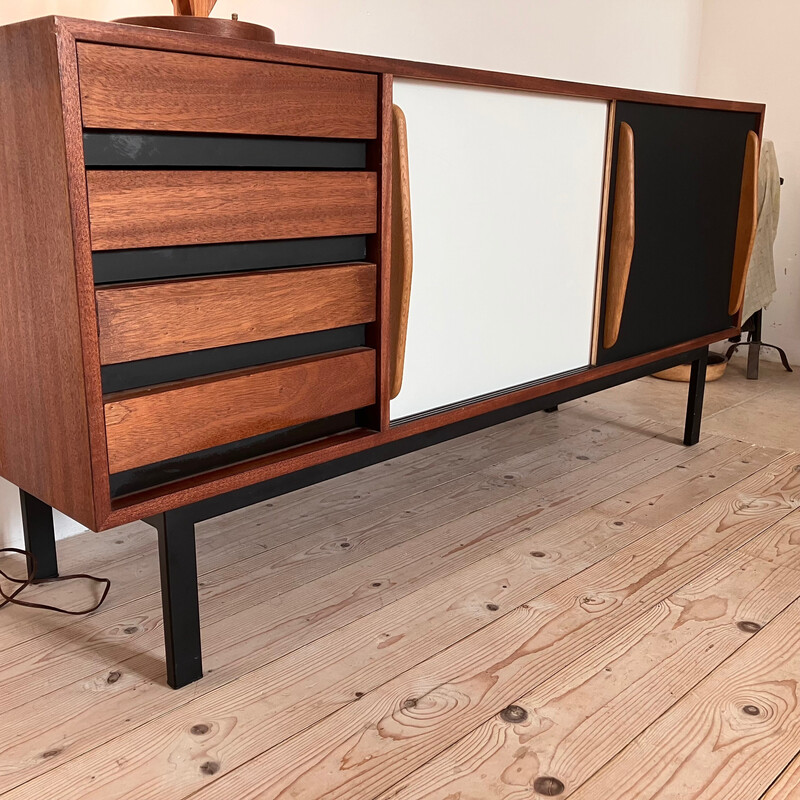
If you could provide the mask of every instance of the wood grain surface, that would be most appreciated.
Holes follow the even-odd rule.
[[[315,798],[327,793],[357,800],[400,789],[412,771],[460,740],[462,733],[490,719],[535,684],[553,676],[626,625],[633,623],[689,582],[698,579],[722,559],[789,514],[800,498],[800,479],[795,469],[798,456],[791,454],[761,473],[665,526],[636,539],[632,544],[542,594],[527,594],[507,563],[506,571],[462,583],[472,589],[460,602],[489,613],[508,612],[473,634],[334,713],[312,727],[248,761],[246,767],[217,778],[196,795],[204,800],[229,796]],[[752,493],[775,500],[763,514],[753,515],[741,502]],[[493,611],[484,605],[489,584],[496,591]],[[599,793],[585,797],[613,797],[610,783]]]
[[[557,477],[669,430],[669,426],[651,422],[639,417],[627,417],[624,428],[612,414],[602,423],[573,406],[556,420],[552,415],[520,418],[502,426],[428,448],[388,462],[381,471],[367,470],[372,476],[368,487],[362,485],[364,471],[345,474],[273,499],[271,507],[276,523],[264,541],[261,527],[248,524],[262,512],[262,505],[199,525],[196,529],[198,559],[210,569],[228,569],[227,577],[238,580],[250,570],[242,560],[275,548],[285,548],[284,555],[274,554],[280,562],[297,548],[320,556],[320,567],[334,554],[337,560],[349,553],[357,561],[374,540],[376,552],[475,510],[516,491],[514,484],[500,481],[472,494],[466,488],[480,485],[483,479],[470,476],[535,448],[535,458],[526,462],[526,470]],[[158,601],[159,577],[151,540],[145,523],[136,522],[115,531],[113,564],[108,561],[108,537],[85,537],[78,553],[73,538],[59,543],[59,555],[70,561],[79,559],[86,570],[101,569],[119,588],[106,599],[101,614],[152,593]],[[23,610],[8,609],[3,626],[3,641],[9,648],[42,634],[37,620]],[[85,595],[86,586],[69,581],[57,587],[58,598],[64,605],[77,606]],[[354,547],[330,551],[325,546],[331,525],[345,532]],[[47,631],[57,631],[75,621],[66,615],[49,617]],[[698,477],[696,458],[679,471],[689,482]],[[408,493],[416,494],[413,504],[425,513],[406,515]],[[754,456],[739,468],[755,471],[765,463]],[[57,589],[50,586],[30,587],[31,594]],[[675,492],[666,492],[667,498],[655,507],[668,505]],[[588,460],[576,460],[575,453],[588,454]],[[716,447],[702,455],[716,454]],[[441,507],[430,507],[441,499]],[[730,454],[719,454],[724,461]]]
[[[0,211],[0,410],[0,475],[90,527],[95,524],[92,471],[82,339],[69,192],[69,184],[57,47],[52,20],[43,19],[28,24],[0,28]]]
[[[105,407],[110,472],[118,472],[321,418],[372,404],[375,399],[375,353],[366,347],[270,365],[258,370],[243,370],[207,378],[171,383],[152,391],[123,393],[107,396]]]
[[[96,290],[100,334],[100,357],[103,364],[115,363],[366,323],[376,319],[376,267],[367,263],[326,267],[269,271],[228,277],[128,285]]]
[[[345,506],[330,501],[347,497],[342,490],[311,502],[312,511],[323,502],[340,520],[325,526],[305,503],[292,504],[280,516],[274,535],[248,536],[248,526],[211,527],[223,541],[212,542],[205,534],[204,558],[215,566],[204,581],[206,649],[213,671],[204,691],[210,691],[229,679],[288,652],[286,645],[314,641],[320,636],[375,610],[378,603],[394,602],[463,566],[474,563],[505,544],[509,546],[530,534],[520,524],[465,548],[455,546],[490,517],[481,509],[519,494],[521,488],[510,481],[495,484],[491,491],[470,491],[485,485],[487,476],[480,471],[424,489],[411,502],[395,496],[393,501],[349,521],[341,519]],[[122,655],[113,635],[98,642],[80,634],[69,653],[85,652],[85,659],[59,650],[52,635],[52,659],[32,663],[31,655],[41,650],[41,641],[16,648],[0,667],[0,680],[10,691],[5,713],[35,700],[36,681],[49,672],[49,688],[64,688],[75,703],[83,702],[73,694],[89,663]],[[558,548],[573,548],[598,542],[609,530],[626,540],[643,529],[635,524],[616,526],[588,511],[577,519],[563,522]],[[546,483],[555,488],[560,474],[565,485],[575,485],[580,462],[570,461],[561,449],[551,444],[532,468],[554,477]],[[97,622],[104,630],[112,628],[119,616],[146,620],[158,615],[158,596],[140,597],[115,610],[104,610]],[[604,426],[599,448],[625,464],[623,452],[653,436],[621,434],[620,426]],[[290,591],[293,602],[283,610],[261,616],[246,599],[248,586],[258,586],[259,605]],[[130,660],[140,663],[142,654],[158,651],[160,630],[145,626],[131,635],[137,651]],[[303,591],[311,591],[322,608],[338,609],[333,618],[322,615],[316,620],[295,617],[295,601],[303,603]],[[234,552],[253,554],[255,546],[272,550],[271,557],[237,564]],[[352,587],[367,582],[374,573],[380,573],[381,591],[353,592]],[[561,512],[555,506],[534,523],[535,531],[544,531]],[[248,651],[243,631],[262,642],[261,650]],[[680,510],[681,488],[669,493],[668,506]],[[600,458],[587,435],[574,442]],[[332,568],[345,570],[333,584],[327,576]],[[617,537],[592,555],[594,559],[621,538]],[[551,559],[545,570],[568,567]],[[603,492],[603,481],[594,480],[594,494]],[[580,506],[584,510],[591,504],[588,496]],[[627,469],[625,481],[632,480],[632,470]],[[293,535],[283,532],[286,524],[294,531]],[[621,484],[611,481],[606,492]],[[318,579],[319,584],[303,588]]]
[[[620,124],[617,156],[617,168],[614,192],[614,204],[606,294],[603,344],[604,348],[610,348],[616,343],[619,333],[635,241],[635,164],[634,133],[629,123],[623,122]]]
[[[317,494],[303,490],[284,504],[274,503],[276,527],[266,534],[246,522],[262,519],[256,515],[229,515],[226,525],[218,521],[198,526],[198,554],[211,570],[204,594],[211,602],[206,615],[207,647],[221,677],[236,675],[234,663],[218,661],[239,638],[226,624],[230,614],[246,613],[252,633],[285,630],[293,617],[257,621],[250,604],[231,596],[232,586],[257,585],[263,600],[291,590],[300,598],[303,584],[326,575],[332,563],[347,568],[354,583],[371,570],[405,578],[383,585],[384,591],[350,598],[340,612],[355,615],[388,596],[397,599],[437,576],[445,576],[455,563],[466,565],[527,533],[513,525],[503,534],[460,549],[453,546],[489,517],[488,512],[458,523],[462,518],[523,491],[534,473],[561,497],[577,484],[581,471],[594,488],[578,505],[585,510],[593,498],[630,484],[634,473],[628,466],[636,455],[643,456],[642,442],[650,443],[647,469],[655,468],[652,453],[680,455],[660,438],[666,426],[652,423],[630,431],[612,422],[570,437],[569,447],[553,439],[552,431],[538,431],[533,426],[518,426],[541,450],[520,473],[527,480],[489,480],[499,469],[490,461],[521,453],[507,435],[498,444],[474,442],[472,447],[435,448],[435,453],[394,470],[386,466],[370,481],[368,497],[359,493],[360,484],[338,480]],[[85,675],[86,661],[60,652],[34,666],[29,657],[42,642],[18,649],[0,665],[0,681],[14,690],[4,709],[18,708],[36,697],[36,676],[45,674],[50,664],[49,688],[67,686]],[[158,575],[145,571],[154,554],[145,547],[136,560],[122,559],[131,549],[113,543],[122,560],[114,574],[130,578],[129,592],[103,608],[98,624],[111,627],[119,615],[145,618],[158,613]],[[625,478],[603,481],[572,455],[577,451],[590,453],[593,460],[612,457],[625,474]],[[113,637],[94,643],[82,637],[89,658],[117,657]],[[135,635],[136,649],[158,649],[160,631],[147,629]],[[775,453],[756,453],[751,466],[740,464],[740,479],[772,459]],[[663,505],[678,514],[684,486],[668,491]],[[59,597],[72,597],[79,603],[87,588],[70,584],[58,587]],[[536,519],[535,530],[545,529],[561,513],[555,505]],[[335,605],[345,597],[336,586],[320,600]],[[273,559],[246,563],[237,559],[272,550]],[[241,653],[242,666],[258,663],[265,653]],[[571,524],[562,542],[580,536],[580,527]],[[690,474],[696,476],[696,457],[683,462]],[[329,630],[330,620],[320,620],[314,631]],[[5,641],[11,642],[15,632],[4,624]],[[330,548],[331,537],[348,545]],[[58,618],[49,621],[48,630],[58,629]],[[268,652],[273,656],[279,643],[273,639]],[[85,650],[76,640],[70,654]],[[36,625],[27,618],[27,632],[35,631]],[[730,453],[719,452],[720,459],[729,459]],[[406,494],[419,489],[412,501]],[[624,425],[641,419],[625,418]],[[151,591],[157,594],[138,602]],[[307,638],[313,633],[297,631]],[[369,557],[368,563],[354,566]]]
[[[257,240],[283,239],[373,233],[376,228],[376,175],[369,172],[151,171],[125,171],[109,170],[87,172],[93,250],[101,250]]]
[[[394,105],[392,116],[392,230],[390,327],[392,344],[390,375],[390,399],[394,399],[400,392],[402,386],[413,268],[413,243],[411,221],[411,191],[409,173],[409,159],[406,120],[401,107]]]
[[[99,336],[96,307],[93,256],[91,246],[83,129],[81,114],[76,44],[73,36],[60,26],[56,25],[61,91],[61,100],[66,148],[66,158],[75,263],[75,274],[82,343],[84,376],[92,468],[94,519],[89,530],[98,530],[109,516],[111,503],[106,440],[106,430],[102,399],[103,393],[100,361],[96,356],[99,346]]]
[[[56,24],[80,40],[134,47],[248,59],[266,62],[315,66],[343,70],[392,74],[396,76],[488,87],[513,89],[559,95],[726,110],[763,113],[765,106],[760,103],[654,92],[477,69],[292,46],[250,42],[245,40],[210,36],[201,37],[180,32],[146,29],[94,21],[55,17]]]
[[[306,540],[294,558],[285,550],[259,560],[265,576],[270,566],[297,571],[292,593],[253,608],[254,568],[243,563],[237,580],[230,571],[207,583],[207,606],[213,625],[206,638],[213,670],[199,690],[208,692],[201,698],[192,693],[181,698],[150,685],[161,678],[153,655],[139,652],[139,642],[159,648],[157,597],[151,599],[153,612],[135,604],[106,617],[91,656],[78,644],[71,659],[59,655],[59,666],[69,669],[74,683],[50,695],[48,722],[28,725],[15,754],[25,773],[53,771],[27,788],[51,796],[50,792],[65,791],[64,797],[184,797],[214,779],[200,768],[209,760],[221,763],[222,772],[342,705],[354,703],[355,696],[479,627],[494,624],[499,615],[485,608],[484,602],[504,604],[573,573],[589,560],[599,559],[641,535],[641,527],[586,511],[595,502],[634,485],[643,472],[651,476],[678,463],[692,464],[694,453],[660,437],[645,443],[638,420],[621,420],[615,429],[633,445],[620,452],[613,425],[593,425],[565,450],[556,442],[537,464],[534,450],[544,442],[527,419],[497,429],[504,449],[531,435],[534,445],[526,483],[537,487],[505,508],[514,481],[497,487],[497,476],[509,474],[502,459],[492,468],[493,505],[448,524],[447,516],[458,512],[459,496],[477,504],[483,491],[453,484],[442,512],[432,490],[426,495],[363,518],[356,531],[343,522],[330,530],[328,544]],[[277,535],[288,521],[303,527],[319,515],[373,508],[380,485],[396,491],[423,467],[424,481],[468,468],[475,456],[490,462],[492,445],[486,439],[454,442],[417,455],[397,473],[380,464],[363,472],[361,484],[338,484],[335,492],[313,497],[305,492],[274,507]],[[402,530],[402,517],[424,531],[427,514],[436,513],[439,526],[425,534],[427,541],[403,542],[383,554],[380,547],[359,563],[362,548],[388,526],[387,537]],[[224,689],[219,686],[288,647],[300,648],[274,665]],[[55,731],[71,745],[48,760],[22,758],[23,752],[38,753]],[[127,731],[113,749],[138,754],[121,764],[107,762],[110,749],[86,746],[118,735],[121,726]],[[309,585],[303,580],[303,566],[324,568],[327,559],[333,574]],[[687,487],[677,487],[664,495],[676,515],[684,509],[680,497]],[[300,643],[337,628],[348,618],[354,625],[304,648]],[[123,676],[112,684],[107,683],[109,657]],[[253,537],[266,544],[271,540],[271,531],[250,527]],[[210,737],[198,739],[190,729],[197,724],[208,724]],[[126,619],[136,620],[136,632],[114,634]],[[535,499],[546,498],[546,510],[531,517]],[[422,588],[426,591],[395,606],[394,600]],[[164,709],[165,698],[175,710],[166,718],[153,710]],[[218,523],[209,523],[203,537],[210,543]],[[453,575],[454,567],[474,564],[468,573]],[[585,453],[599,462],[576,460],[574,452]],[[342,557],[352,562],[344,571],[335,569]],[[69,713],[69,731],[55,724]],[[249,525],[258,527],[264,518],[256,514]],[[489,562],[477,563],[476,558],[496,554]],[[585,488],[575,506],[569,499]],[[284,589],[291,585],[272,571]],[[245,521],[231,514],[228,524]],[[581,508],[587,512],[567,522]],[[87,693],[88,683],[101,690]],[[556,477],[545,481],[542,470]]]
[[[800,754],[799,752],[770,788],[763,795],[763,800],[796,800],[800,795]]]
[[[418,798],[515,798],[528,787],[564,787],[559,794],[568,797],[684,695],[746,643],[752,636],[736,626],[743,621],[765,626],[796,598],[796,571],[792,568],[798,557],[796,545],[782,552],[780,558],[770,562],[736,551],[582,657],[510,705],[519,710],[515,719],[502,712],[469,734],[454,747],[421,768],[395,796],[399,800]]]
[[[745,152],[737,226],[730,295],[728,311],[732,315],[737,314],[741,309],[744,299],[746,280],[758,222],[758,182],[759,140],[756,132],[750,131],[747,137]]]
[[[495,429],[497,444],[484,434],[451,442],[363,472],[277,499],[265,531],[262,506],[198,527],[205,554],[200,560],[213,669],[209,682],[186,696],[158,686],[159,611],[157,595],[71,623],[72,635],[60,629],[7,655],[0,676],[3,686],[20,687],[27,713],[5,709],[0,716],[0,728],[9,731],[0,788],[20,787],[11,798],[185,798],[240,766],[245,774],[254,754],[324,718],[333,708],[370,703],[371,689],[477,627],[491,628],[502,616],[485,608],[492,601],[505,611],[516,598],[559,581],[641,539],[649,528],[591,510],[574,513],[569,499],[578,487],[594,484],[594,498],[610,500],[615,486],[636,497],[644,437],[639,419],[589,423],[586,406],[575,405],[556,415],[519,419]],[[715,649],[747,642],[754,634],[727,627],[729,619],[768,622],[792,581],[786,570],[797,550],[797,531],[772,534],[749,540],[756,563],[749,569],[737,555],[726,573],[719,569],[645,609],[635,622],[600,640],[597,658],[580,656],[582,669],[592,664],[624,693],[611,707],[626,727],[624,710],[634,719],[647,714],[646,684],[635,680],[625,695],[625,668],[667,670],[676,692],[691,679],[689,662],[669,653],[691,654],[690,633],[697,633],[698,677],[716,660]],[[644,460],[660,505],[679,518],[697,503],[697,487],[709,489],[705,501],[720,491],[707,478],[719,449],[718,465],[739,463],[737,475],[727,475],[728,486],[742,480],[750,469],[760,473],[775,456],[728,441],[682,462],[691,474],[685,484],[673,481],[658,494],[656,452],[661,452],[663,476],[683,472],[667,454],[695,455],[659,435],[662,445]],[[499,487],[496,476],[516,474],[527,457],[529,485],[543,468],[561,476],[537,484],[549,501],[546,517],[521,517],[511,524],[513,481]],[[460,480],[447,491],[446,475],[493,462],[490,506],[457,519],[459,496],[478,504],[482,492]],[[767,482],[752,480],[739,491],[743,514],[771,513],[776,499]],[[125,556],[133,545],[146,554],[146,528],[131,527],[116,534],[115,551]],[[63,543],[73,558],[104,558],[93,536]],[[120,561],[116,587],[126,595],[146,570]],[[399,535],[411,523],[420,539],[372,547],[373,537]],[[67,670],[69,685],[54,681],[45,697],[35,694],[36,674],[56,676]],[[684,618],[671,635],[664,626],[647,643],[643,638],[663,614]],[[233,548],[247,542],[267,549],[237,564]],[[690,561],[720,540],[713,537],[685,548]],[[569,665],[563,673],[567,694],[581,678]],[[412,773],[392,789],[410,791],[420,773]],[[713,598],[712,577],[719,579],[726,611]],[[506,775],[508,781],[531,764],[522,757]],[[548,710],[562,709],[555,721],[575,718],[554,699]],[[622,436],[635,445],[608,458],[601,455],[620,448]],[[604,661],[610,638],[621,659]],[[291,530],[303,533],[308,525],[318,531],[293,542]],[[592,754],[574,750],[574,765]],[[479,800],[492,797],[488,779]],[[613,726],[605,741],[602,747],[613,747]],[[669,670],[669,663],[685,663],[685,670]],[[653,659],[634,657],[652,648]],[[338,522],[327,527],[323,523],[332,513]],[[573,593],[584,597],[591,581]],[[534,731],[514,723],[523,736]],[[64,617],[47,618],[60,627]],[[618,568],[613,580],[626,580]],[[622,559],[604,562],[619,568]]]
[[[775,776],[795,754],[800,726],[800,694],[797,677],[800,666],[800,600],[796,600],[771,623],[650,727],[645,736],[637,740],[571,797],[577,800],[601,797],[608,791],[621,800],[642,800],[655,797],[685,800],[714,799],[747,800],[760,797],[769,787]]]
[[[208,17],[216,3],[216,0],[172,0],[175,15],[190,15]]]
[[[84,126],[98,128],[370,139],[377,135],[377,75],[176,53],[78,43],[78,55]]]

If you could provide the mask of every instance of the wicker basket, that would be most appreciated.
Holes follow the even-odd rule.
[[[687,382],[690,380],[691,364],[683,364],[653,374],[653,377],[665,380],[683,382]],[[727,365],[727,361],[724,356],[713,353],[709,353],[706,377],[706,382],[718,380],[724,373]]]

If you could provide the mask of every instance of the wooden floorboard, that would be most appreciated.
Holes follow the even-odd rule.
[[[480,630],[304,731],[251,760],[246,769],[235,770],[208,784],[197,796],[204,798],[278,796],[301,798],[323,795],[374,798],[519,697],[527,687],[557,672],[688,582],[701,575],[732,549],[738,548],[790,512],[800,501],[800,474],[794,469],[798,458],[791,456],[718,496],[669,525],[656,530],[539,596],[533,595],[490,626]],[[769,496],[772,501],[760,514],[748,514],[748,499],[754,494]]]
[[[421,542],[417,549],[430,566],[426,569],[404,567],[412,583],[400,579],[381,581],[377,588],[373,576],[386,575],[386,566],[396,561],[401,568],[410,558],[407,545],[392,549],[353,567],[371,576],[365,581],[361,575],[356,586],[366,583],[365,590],[355,591],[352,571],[340,570],[317,585],[308,582],[270,603],[261,603],[247,594],[246,607],[240,619],[224,617],[218,627],[220,662],[230,667],[232,675],[242,674],[244,658],[263,664],[306,641],[335,630],[349,620],[386,604],[388,592],[396,597],[416,588],[432,567],[442,572],[500,548],[503,542],[565,517],[563,502],[580,483],[586,496],[582,508],[590,505],[593,498],[614,493],[610,487],[634,483],[642,463],[652,471],[676,460],[692,461],[696,453],[648,436],[627,456],[621,452],[597,465],[585,466],[579,471],[590,475],[568,481],[561,477],[540,489],[549,499],[551,508],[536,508],[531,519],[515,527],[506,524],[489,536],[486,519],[497,520],[496,512],[489,510],[430,532],[431,545]],[[115,736],[123,724],[131,726],[191,697],[188,693],[175,694],[157,684],[163,671],[158,643],[154,654],[142,653],[109,671],[108,659],[117,654],[106,651],[103,670],[44,697],[33,698],[34,689],[20,679],[16,685],[19,691],[29,693],[25,718],[17,726],[16,747],[5,752],[8,762],[22,767],[15,776],[6,775],[8,782],[48,769],[94,743]],[[204,631],[204,646],[213,653],[205,659],[213,671],[190,690],[198,694],[226,681],[214,668],[214,639]],[[72,647],[73,658],[64,660],[65,669],[82,672],[83,661],[94,655],[89,640],[88,647]],[[602,469],[606,461],[628,466],[626,479],[623,469]],[[120,620],[111,632],[124,631],[125,620]],[[19,717],[13,709],[3,716],[8,720]],[[271,636],[274,647],[265,647],[264,636]],[[301,639],[288,636],[292,628],[300,632]],[[439,644],[435,636],[427,647]],[[45,760],[39,755],[43,752],[52,754]],[[716,440],[710,439],[703,446],[710,447]],[[513,520],[512,508],[505,514]],[[386,644],[381,649],[391,655]]]
[[[577,800],[613,795],[624,800],[646,797],[686,799],[723,798],[734,800],[757,797],[770,786],[774,777],[794,755],[800,733],[800,689],[797,678],[800,673],[800,599],[796,601],[683,698],[573,796]]]
[[[385,796],[405,800],[413,798],[514,798],[533,786],[558,788],[560,797],[567,797],[675,703],[753,636],[752,623],[763,628],[797,598],[800,575],[800,516],[796,511],[663,601],[512,704],[522,711],[523,721],[498,714],[407,778],[405,786],[393,787]],[[754,555],[770,548],[770,537],[777,528],[783,530],[787,544],[772,559]]]
[[[560,796],[583,796],[673,713],[792,610],[800,575],[798,455],[708,435],[694,449],[680,446],[678,430],[637,418],[608,415],[577,405],[555,415],[537,414],[351,474],[198,526],[206,678],[178,693],[165,688],[154,535],[134,524],[103,538],[92,533],[60,544],[62,564],[114,575],[114,595],[102,610],[81,620],[21,612],[0,616],[0,683],[5,701],[0,716],[0,795],[11,798],[246,798],[535,797],[534,781],[544,776],[565,783]],[[781,789],[778,777],[800,749],[775,746],[748,799]],[[497,714],[510,703],[533,709],[524,722],[506,722]],[[62,599],[78,604],[86,599],[86,587],[57,587]],[[744,620],[760,624],[758,634],[735,627]]]
[[[796,800],[800,795],[800,753],[798,753],[785,769],[761,797],[760,800]]]
[[[582,454],[595,461],[604,447],[620,448],[668,430],[668,426],[639,418],[600,420],[576,408],[556,415],[526,417],[486,431],[482,431],[325,482],[197,525],[198,570],[201,576],[230,564],[243,564],[250,557],[284,545],[302,551],[304,538],[394,503],[402,505],[423,490],[434,496],[438,490],[447,493],[446,485],[519,454],[537,453],[541,460],[573,450],[572,461]],[[105,611],[159,590],[155,530],[140,521],[108,534],[87,534],[60,542],[58,550],[62,571],[79,572],[97,570],[112,581],[112,589],[104,606]],[[4,642],[10,646],[75,622],[71,617],[32,617],[27,611],[13,607],[8,609],[3,624]],[[75,608],[87,605],[86,584],[66,583],[31,588],[28,598]],[[19,569],[19,558],[4,560]]]
[[[300,605],[282,603],[295,618],[321,613],[307,601],[322,598],[327,608],[333,598],[327,590],[314,591],[314,580],[376,555],[382,566],[369,561],[362,565],[374,572],[387,572],[389,557],[402,566],[410,562],[413,551],[429,558],[433,552],[427,538],[414,543],[414,547],[399,548],[399,544],[466,516],[506,497],[521,493],[532,479],[559,478],[555,490],[563,494],[572,484],[561,476],[594,462],[577,460],[567,445],[560,442],[539,448],[538,455],[511,473],[502,465],[443,484],[363,515],[231,564],[224,558],[219,569],[205,573],[200,579],[206,665],[214,669],[215,636],[218,632],[223,666],[233,672],[231,627],[243,633],[260,660],[265,650],[257,635],[263,626],[263,603],[300,586]],[[7,711],[20,706],[36,696],[36,682],[30,680],[38,673],[48,676],[48,686],[91,674],[96,665],[116,661],[124,664],[126,652],[135,647],[146,654],[161,648],[160,603],[155,584],[150,595],[120,606],[101,610],[82,631],[80,623],[74,623],[65,632],[59,627],[46,635],[8,649],[0,666],[0,681],[10,696]],[[672,449],[679,458],[686,458],[686,452],[655,437],[646,427],[636,435],[636,441],[652,452],[655,465],[662,448]],[[643,448],[626,457],[629,434],[616,437],[613,448],[603,438],[604,449],[619,452],[619,464],[635,459]],[[383,592],[370,592],[378,603],[392,587],[386,582]],[[442,546],[449,540],[438,531],[432,536]],[[157,565],[153,563],[149,576],[150,581],[157,581]],[[577,452],[591,451],[590,442],[583,442]],[[472,550],[461,547],[460,558],[466,558]],[[256,598],[246,587],[259,586]],[[349,597],[352,587],[344,583],[344,574],[341,581]],[[549,517],[561,517],[564,513],[558,508]],[[710,437],[703,446],[710,446],[719,440]],[[270,615],[270,629],[276,629],[274,615]],[[313,630],[303,622],[305,637]],[[225,678],[217,672],[211,683]],[[160,653],[150,661],[160,662]],[[151,676],[146,666],[142,675]],[[135,674],[137,664],[128,668]]]

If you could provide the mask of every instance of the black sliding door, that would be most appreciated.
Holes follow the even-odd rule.
[[[609,262],[620,124],[627,123],[633,131],[635,233],[634,247],[618,338],[610,348],[604,347],[603,327],[606,311],[607,269],[604,275],[597,363],[601,364],[645,353],[729,328],[734,320],[727,314],[744,156],[748,131],[758,131],[758,114],[619,102],[616,109],[605,262]]]

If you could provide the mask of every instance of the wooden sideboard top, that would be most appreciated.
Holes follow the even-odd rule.
[[[663,93],[530,76],[510,73],[308,48],[284,44],[274,44],[142,27],[119,23],[94,21],[60,16],[48,17],[57,30],[79,41],[98,42],[123,46],[191,53],[356,71],[391,74],[398,77],[423,79],[607,100],[617,100],[735,111],[764,112],[765,105],[761,103],[738,101]]]

